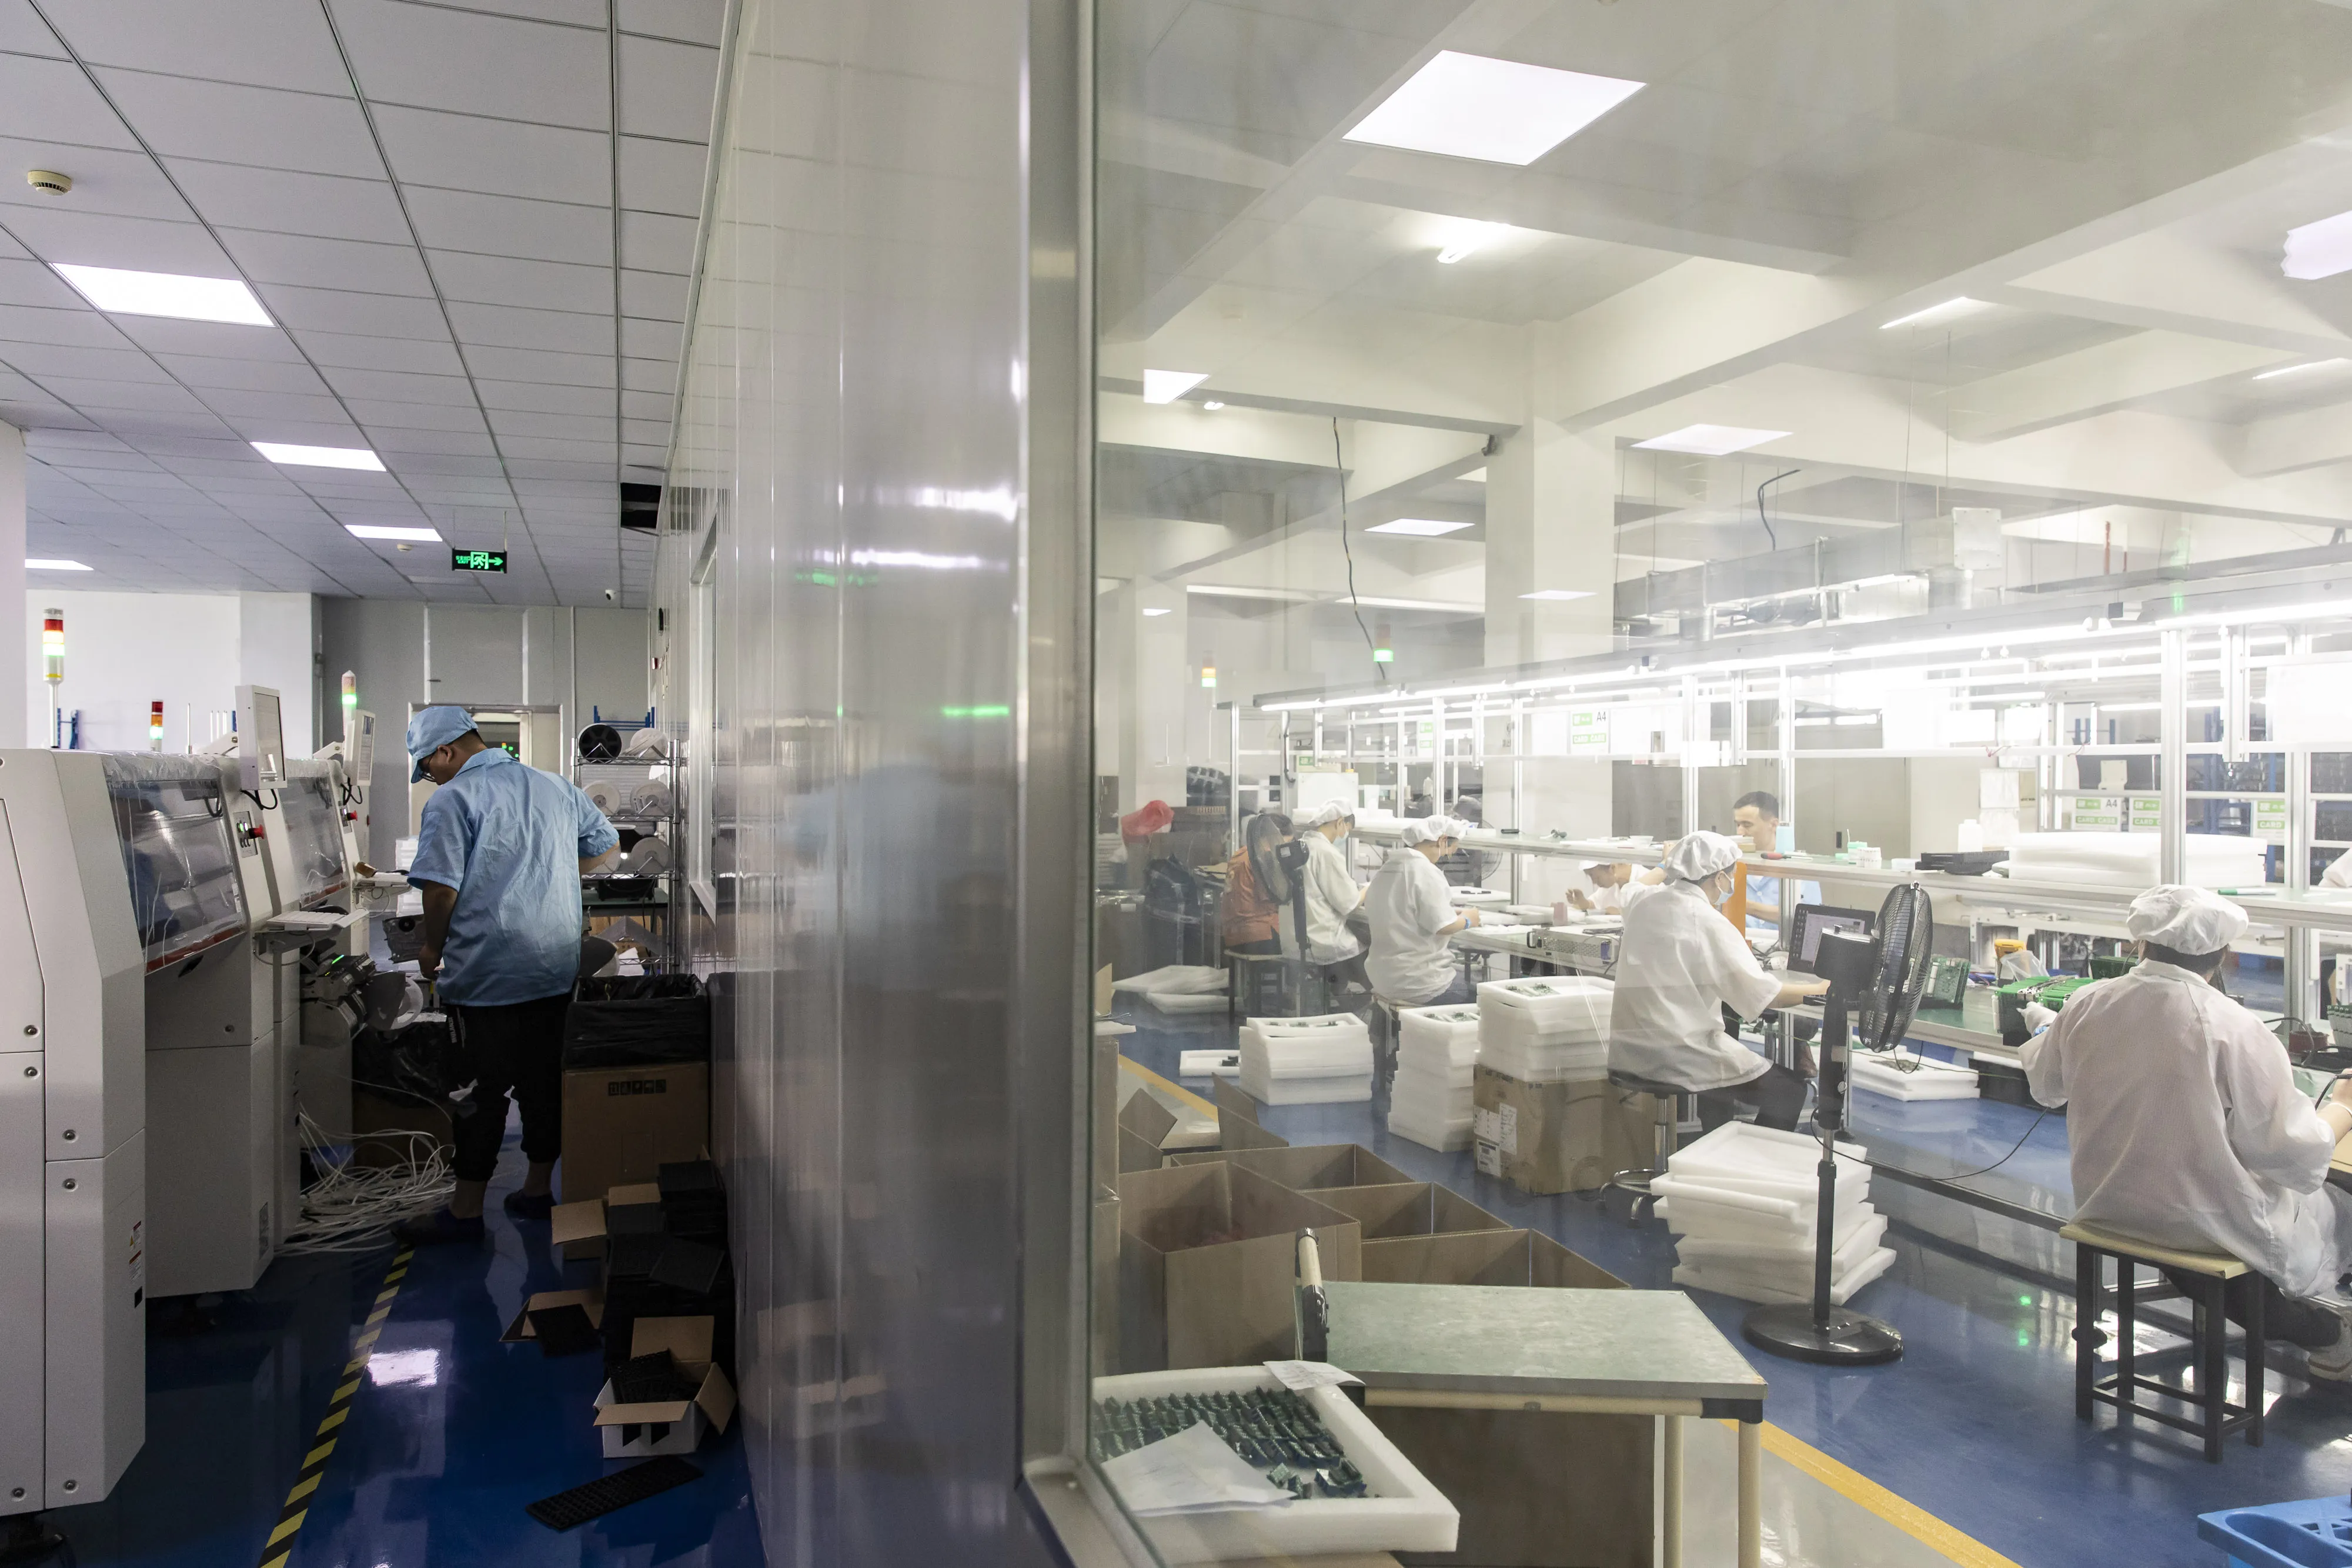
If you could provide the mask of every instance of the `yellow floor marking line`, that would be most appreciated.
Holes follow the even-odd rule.
[[[2013,1562],[1914,1504],[1782,1429],[1767,1423],[1761,1435],[1764,1450],[1966,1568],[2019,1568]]]
[[[339,1439],[331,1435],[346,1420],[352,1397],[364,1381],[364,1370],[381,1330],[372,1328],[354,1343],[355,1354],[343,1369],[346,1380],[336,1388],[316,1432],[317,1444],[304,1458],[300,1470],[287,1495],[278,1521],[262,1548],[259,1568],[285,1568],[310,1507],[309,1499],[318,1487]],[[403,1248],[395,1256],[367,1323],[379,1325],[387,1315],[414,1250]]]
[[[1216,1115],[1216,1106],[1195,1092],[1122,1056],[1118,1062],[1119,1070],[1135,1074],[1152,1086],[1173,1095],[1213,1118]]]

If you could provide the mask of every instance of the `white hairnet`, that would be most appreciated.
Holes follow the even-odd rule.
[[[1305,819],[1302,826],[1308,829],[1320,828],[1334,821],[1352,819],[1354,813],[1339,802],[1332,801],[1325,804]]]
[[[2126,929],[2135,938],[2151,942],[2186,955],[2206,955],[2221,950],[2248,928],[2248,917],[2241,908],[2202,887],[2161,884],[2139,894],[2131,904]]]
[[[1662,864],[1668,880],[1696,883],[1733,866],[1739,857],[1736,841],[1725,835],[1702,830],[1682,837]]]
[[[1408,847],[1451,839],[1460,839],[1465,830],[1465,824],[1445,816],[1433,816],[1407,822],[1402,829],[1402,841]]]

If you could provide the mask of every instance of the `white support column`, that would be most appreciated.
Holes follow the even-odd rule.
[[[1608,650],[1611,643],[1615,569],[1615,455],[1610,440],[1572,434],[1548,421],[1537,420],[1503,442],[1487,465],[1486,539],[1486,657],[1487,664],[1507,666]],[[1586,597],[1554,601],[1524,597],[1542,591],[1580,593]]]
[[[2166,883],[2179,883],[2186,879],[2186,705],[2185,632],[2176,626],[2160,631],[2158,789],[2159,792],[2160,880]]]
[[[6,619],[19,629],[0,638],[0,745],[12,747],[27,746],[28,644],[32,642],[25,567],[26,534],[26,462],[24,433],[12,426],[0,423],[0,605],[5,605]]]
[[[1120,810],[1125,813],[1155,798],[1178,806],[1184,802],[1186,720],[1197,676],[1188,657],[1187,596],[1182,587],[1145,579],[1107,594],[1103,611],[1113,630],[1105,642],[1106,663],[1124,668],[1106,671],[1105,690],[1118,692],[1124,706],[1116,721]]]

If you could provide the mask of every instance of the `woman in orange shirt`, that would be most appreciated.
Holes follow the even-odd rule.
[[[1244,829],[1244,847],[1228,861],[1228,884],[1223,905],[1223,941],[1227,952],[1255,955],[1283,952],[1282,923],[1290,907],[1292,891],[1289,877],[1275,859],[1276,848],[1295,837],[1292,822],[1286,816],[1267,812],[1254,817]]]

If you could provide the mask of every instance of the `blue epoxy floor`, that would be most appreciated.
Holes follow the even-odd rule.
[[[497,1198],[520,1179],[520,1155],[510,1140],[490,1202],[489,1242],[416,1251],[286,1568],[440,1568],[452,1564],[751,1568],[762,1563],[739,1428],[709,1442],[692,1459],[705,1478],[559,1536],[525,1514],[524,1504],[623,1468],[628,1461],[604,1461],[590,1419],[602,1366],[596,1354],[549,1360],[531,1345],[498,1343],[527,1293],[593,1284],[594,1265],[551,1256],[545,1222],[519,1224],[499,1212]],[[391,1261],[390,1247],[364,1258],[281,1260],[253,1291],[223,1299],[210,1328],[177,1335],[166,1332],[172,1302],[150,1317],[148,1442],[107,1500],[47,1516],[71,1540],[82,1568],[133,1564],[176,1568],[255,1568]]]
[[[1840,1372],[1752,1355],[1773,1385],[1767,1418],[2026,1568],[2069,1568],[2128,1563],[2135,1568],[2220,1568],[2222,1554],[2196,1541],[2196,1514],[2227,1507],[2345,1493],[2352,1484],[2352,1388],[2273,1376],[2267,1444],[2255,1450],[2232,1438],[2221,1466],[2207,1466],[2193,1439],[2147,1425],[2137,1436],[2118,1432],[2111,1411],[2084,1425],[2073,1413],[2073,1297],[1983,1262],[1891,1232],[1899,1261],[1855,1303],[1892,1322],[1906,1335],[1906,1357],[1889,1367]],[[1443,1182],[1513,1224],[1540,1229],[1643,1288],[1670,1288],[1675,1252],[1662,1223],[1631,1231],[1578,1197],[1531,1197],[1475,1172],[1469,1153],[1444,1155],[1388,1134],[1368,1105],[1270,1107],[1264,1123],[1293,1143],[1360,1142],[1417,1178]],[[1969,1170],[1999,1158],[2032,1127],[2016,1159],[1974,1184],[2058,1211],[2066,1207],[2064,1121],[1986,1101],[1908,1105],[1868,1096],[1856,1110],[1874,1148],[1900,1143],[1907,1164],[1927,1171]],[[1122,999],[1118,1016],[1139,1030],[1119,1042],[1129,1058],[1206,1096],[1209,1081],[1176,1079],[1177,1051],[1231,1044],[1223,1018],[1171,1019]],[[1735,1341],[1748,1303],[1696,1291],[1691,1294]],[[2143,1353],[2179,1343],[2142,1326]]]

